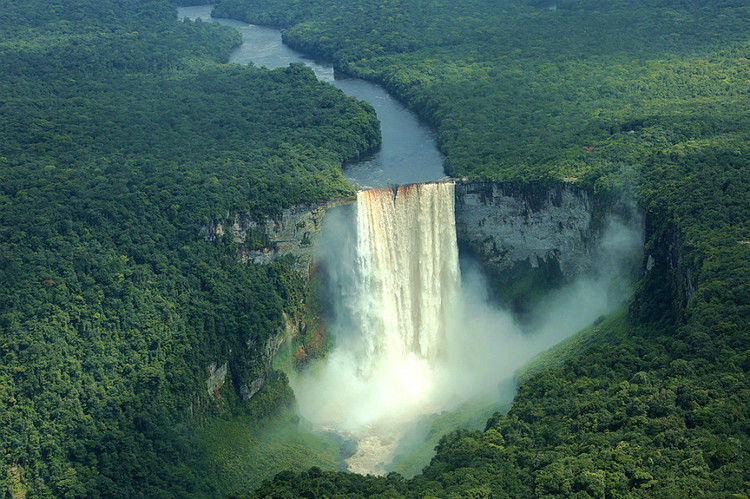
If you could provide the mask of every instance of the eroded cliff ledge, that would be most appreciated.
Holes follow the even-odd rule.
[[[549,185],[510,183],[487,181],[471,181],[456,183],[456,221],[457,237],[462,245],[469,248],[485,265],[498,272],[507,271],[526,261],[532,269],[554,261],[563,277],[569,279],[591,269],[594,248],[600,233],[604,213],[600,206],[587,191],[572,184],[560,182]]]
[[[456,185],[456,229],[459,246],[463,254],[470,254],[482,264],[496,298],[511,308],[521,320],[551,289],[559,287],[579,276],[594,271],[596,256],[605,223],[611,208],[605,201],[592,195],[588,190],[568,182],[540,182],[534,183],[483,181],[458,181]]]
[[[283,256],[291,255],[296,259],[295,266],[303,277],[308,278],[313,257],[314,245],[320,233],[323,218],[328,210],[340,205],[354,203],[355,197],[337,199],[322,203],[295,205],[285,209],[277,217],[268,217],[258,220],[245,213],[230,215],[221,220],[212,220],[201,228],[202,235],[209,240],[230,236],[234,242],[240,245],[240,261],[261,264],[268,264]]]
[[[590,269],[594,250],[607,212],[603,204],[586,190],[570,183],[560,182],[546,184],[487,181],[457,181],[455,211],[457,236],[461,245],[471,250],[483,263],[493,270],[503,272],[525,262],[534,269],[545,263],[554,262],[564,278],[569,279]],[[211,240],[223,237],[230,237],[241,246],[239,259],[259,264],[269,263],[283,256],[291,255],[297,258],[297,268],[305,275],[309,272],[314,244],[320,233],[323,218],[328,210],[334,207],[355,202],[355,198],[344,198],[323,203],[298,205],[285,209],[280,216],[256,220],[246,214],[236,214],[221,220],[211,221],[202,228],[203,236]]]

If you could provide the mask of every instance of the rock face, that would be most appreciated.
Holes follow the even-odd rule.
[[[643,263],[642,285],[631,307],[631,312],[641,316],[646,320],[651,320],[668,318],[672,321],[683,321],[685,311],[697,291],[694,272],[689,263],[694,260],[690,255],[690,250],[674,223],[662,223],[654,217],[646,217],[646,240],[650,242],[646,247]],[[658,295],[671,297],[657,302],[648,297]]]
[[[549,185],[486,181],[457,181],[455,189],[456,201],[455,206],[456,228],[459,242],[468,247],[490,268],[500,271],[509,269],[519,262],[527,262],[534,268],[542,262],[557,261],[563,276],[570,278],[588,270],[591,264],[592,252],[602,225],[603,210],[587,191],[570,183],[560,182]],[[323,218],[328,210],[337,206],[355,202],[355,198],[343,198],[324,203],[295,205],[284,210],[280,216],[258,221],[246,214],[237,214],[220,221],[212,221],[201,229],[204,237],[211,240],[227,236],[242,245],[240,257],[243,261],[264,264],[272,262],[281,256],[290,255],[297,257],[297,268],[305,278],[309,275],[313,246],[319,235]]]
[[[319,235],[323,217],[327,211],[333,207],[354,202],[355,198],[342,198],[323,203],[296,205],[286,209],[279,216],[258,221],[247,214],[238,214],[219,221],[213,221],[201,228],[205,239],[213,240],[223,237],[231,237],[233,241],[242,245],[240,255],[241,261],[259,264],[268,264],[280,257],[290,255],[296,257],[296,267],[303,277],[308,278],[312,256],[312,249]]]
[[[568,279],[587,271],[592,263],[592,256],[602,224],[602,210],[598,209],[588,192],[571,184],[560,182],[548,186],[495,182],[457,182],[456,187],[456,228],[459,241],[481,259],[485,265],[497,272],[507,271],[521,262],[528,262],[533,269],[544,262],[556,261],[563,276]]]
[[[289,255],[295,257],[295,267],[304,279],[308,279],[311,272],[314,245],[320,233],[323,217],[328,210],[337,206],[354,202],[354,198],[344,198],[324,203],[296,205],[286,209],[279,216],[258,221],[247,214],[236,214],[221,220],[214,220],[202,227],[201,231],[204,238],[214,240],[225,237],[231,237],[234,242],[240,245],[239,259],[244,262],[251,262],[257,264],[268,264],[281,257]],[[285,339],[296,336],[302,321],[297,318],[291,318],[284,315],[284,327],[270,333],[264,343],[258,345],[248,341],[247,350],[242,354],[250,359],[252,380],[238,386],[239,394],[243,401],[248,401],[264,386],[272,369],[272,361]],[[219,368],[216,362],[207,367],[208,372],[207,387],[210,396],[218,399],[228,373],[230,361],[225,361]]]
[[[272,362],[283,342],[288,338],[294,337],[297,333],[296,326],[297,322],[291,318],[283,312],[284,326],[269,336],[261,348],[255,348],[254,344],[250,342],[247,343],[248,351],[257,353],[253,361],[257,366],[258,375],[249,383],[240,385],[240,394],[243,401],[248,401],[263,387],[272,369]]]
[[[239,385],[239,393],[242,401],[249,401],[265,384],[272,369],[272,362],[283,342],[287,339],[297,335],[301,326],[301,321],[284,313],[284,326],[273,332],[262,345],[258,345],[251,341],[246,342],[247,350],[246,355],[250,358],[255,376],[250,382]],[[206,383],[209,396],[215,399],[220,399],[220,390],[224,386],[229,370],[230,360],[226,360],[220,367],[214,362],[207,367],[208,377]]]
[[[606,210],[586,191],[569,183],[560,182],[549,185],[494,182],[459,182],[455,186],[455,218],[458,243],[470,249],[489,270],[517,279],[520,266],[528,276],[528,268],[552,267],[568,280],[589,270],[600,235]],[[296,268],[306,280],[310,276],[314,245],[320,233],[324,216],[329,209],[354,202],[354,197],[324,203],[299,205],[285,209],[280,216],[258,221],[246,214],[238,214],[219,221],[213,221],[202,228],[203,237],[210,240],[226,237],[241,245],[239,258],[246,262],[266,264],[286,255],[296,256]],[[250,400],[264,385],[272,368],[271,363],[283,340],[297,334],[302,320],[285,316],[286,327],[272,333],[263,345],[247,344],[247,355],[251,357],[256,374],[250,382],[238,387],[243,400]],[[208,391],[215,397],[222,385],[227,372],[227,363],[209,366]]]
[[[224,385],[228,368],[228,362],[226,362],[218,368],[216,363],[209,364],[208,371],[207,389],[210,396],[216,397],[219,389]]]

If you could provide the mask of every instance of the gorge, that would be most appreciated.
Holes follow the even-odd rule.
[[[644,223],[632,205],[605,200],[571,184],[562,182],[545,186],[495,182],[456,182],[391,187],[359,192],[357,198],[285,210],[280,217],[256,223],[243,216],[206,229],[206,237],[230,237],[242,243],[249,232],[261,229],[271,242],[267,248],[244,253],[259,264],[289,255],[296,257],[299,271],[308,277],[312,269],[323,279],[328,312],[325,318],[329,335],[336,339],[332,352],[301,372],[279,365],[287,371],[304,422],[312,429],[338,435],[352,448],[343,466],[352,471],[380,474],[395,468],[391,461],[419,443],[402,440],[404,432],[415,433],[415,423],[480,400],[482,410],[509,403],[515,393],[514,374],[529,359],[606,315],[629,298],[633,277],[639,272]],[[516,296],[503,301],[487,282],[494,276],[503,282],[532,283],[536,287],[506,287]],[[293,322],[264,353],[268,368],[283,338],[301,332]],[[514,303],[524,303],[520,313]]]
[[[456,207],[456,191],[463,193],[459,203],[472,203],[465,197],[478,185],[448,182],[402,186],[358,192],[356,204],[338,207],[327,215],[315,255],[317,269],[323,273],[332,312],[326,322],[336,344],[326,358],[290,376],[302,417],[319,431],[334,431],[357,443],[354,454],[346,460],[347,469],[364,474],[392,471],[392,458],[405,452],[401,440],[419,418],[454,410],[465,403],[481,401],[485,407],[512,399],[514,372],[533,356],[583,328],[621,304],[630,293],[629,280],[639,261],[642,227],[634,212],[628,220],[609,213],[598,222],[586,195],[558,185],[557,201],[548,199],[533,206],[519,197],[511,198],[526,209],[525,215],[510,212],[502,200],[485,200],[484,211],[474,208],[474,216],[484,215],[485,223],[467,222],[466,209]],[[545,259],[566,269],[563,281],[530,309],[531,320],[522,320],[491,298],[484,271],[465,256],[459,261],[457,232],[465,234],[482,230],[482,224],[488,231],[516,231],[515,237],[500,238],[491,245],[497,251],[478,253],[491,263],[493,254],[518,251],[507,260],[511,267],[522,262],[534,270]],[[542,199],[555,197],[552,190],[542,193]]]
[[[292,206],[276,218],[259,222],[241,214],[204,226],[205,237],[215,239],[228,233],[234,241],[246,245],[241,258],[264,264],[286,255],[295,256],[298,269],[307,279],[312,268],[324,273],[329,312],[327,329],[336,342],[330,353],[301,372],[286,368],[303,420],[315,430],[335,433],[352,447],[343,466],[352,472],[381,474],[393,469],[393,458],[408,451],[401,440],[417,421],[479,399],[484,408],[512,400],[514,372],[527,360],[615,309],[629,296],[631,279],[638,268],[643,226],[633,206],[603,201],[571,183],[535,184],[459,181],[413,184],[443,176],[434,139],[411,114],[405,125],[401,109],[394,118],[381,102],[376,107],[383,126],[383,149],[374,157],[349,166],[346,172],[356,185],[398,185],[358,192],[357,197],[311,206]],[[364,87],[367,99],[383,90],[360,80],[336,80],[326,66],[300,58],[312,67],[319,78],[361,98]],[[265,349],[265,365],[269,369],[283,337],[297,333],[294,323]],[[277,43],[272,45],[286,54],[274,58],[263,48],[259,64],[284,64],[292,51]],[[230,60],[247,63],[254,60],[245,43]],[[207,15],[206,7],[182,9],[180,16]],[[264,382],[265,372],[245,392],[250,398]],[[222,23],[246,30],[263,29],[223,19]],[[393,138],[413,152],[393,153]],[[250,247],[259,230],[267,247]],[[531,283],[531,289],[515,289],[504,282]],[[488,272],[496,282],[492,291],[486,276]],[[459,244],[464,255],[459,263]],[[393,101],[387,109],[401,106]]]
[[[215,14],[244,21],[179,22],[174,1],[71,0],[60,5],[28,0],[5,3],[0,18],[0,406],[0,487],[3,497],[635,497],[744,496],[750,489],[750,121],[749,4],[732,0],[713,2],[570,0],[549,11],[533,0],[428,2],[351,0],[217,0]],[[347,94],[347,87],[368,89],[368,97]]]

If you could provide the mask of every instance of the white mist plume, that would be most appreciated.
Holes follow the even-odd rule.
[[[609,224],[603,238],[595,277],[583,278],[552,296],[535,315],[532,331],[520,329],[509,313],[489,304],[484,279],[478,266],[465,266],[460,275],[453,212],[453,183],[416,185],[360,192],[356,206],[339,208],[327,214],[318,254],[319,262],[326,270],[334,318],[327,324],[337,343],[325,360],[313,365],[301,375],[290,375],[301,415],[316,429],[336,431],[357,440],[357,453],[347,461],[350,471],[378,474],[386,471],[406,427],[420,416],[450,410],[471,399],[482,397],[493,403],[500,397],[499,384],[537,353],[566,338],[617,306],[627,296],[627,289],[612,289],[613,278],[640,247],[640,226],[632,228],[616,221]]]

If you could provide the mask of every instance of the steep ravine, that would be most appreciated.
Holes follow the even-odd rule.
[[[458,183],[456,187],[456,221],[458,242],[463,254],[472,256],[482,264],[496,300],[510,308],[518,320],[529,319],[536,304],[540,303],[549,292],[571,282],[577,277],[594,271],[597,250],[600,246],[605,220],[612,210],[602,198],[595,197],[587,190],[571,183],[536,183],[474,181]]]
[[[455,210],[457,239],[462,252],[479,261],[497,288],[508,282],[506,295],[499,288],[497,297],[514,307],[521,318],[526,305],[550,288],[558,287],[592,271],[607,216],[618,210],[615,206],[585,189],[565,182],[543,184],[484,181],[457,181],[455,191]],[[319,204],[292,206],[276,217],[256,220],[246,214],[234,214],[222,220],[214,220],[202,228],[203,237],[213,240],[229,237],[239,246],[238,259],[264,264],[285,256],[293,256],[301,276],[307,280],[312,273],[315,243],[320,235],[325,214],[334,207],[355,202],[352,197]],[[276,333],[263,345],[248,345],[248,354],[262,367],[253,382],[240,388],[244,399],[248,399],[263,385],[282,340],[296,335],[301,318],[286,317],[286,327]],[[206,367],[210,375],[207,384],[209,388],[221,386],[221,374],[227,372],[222,362]]]

